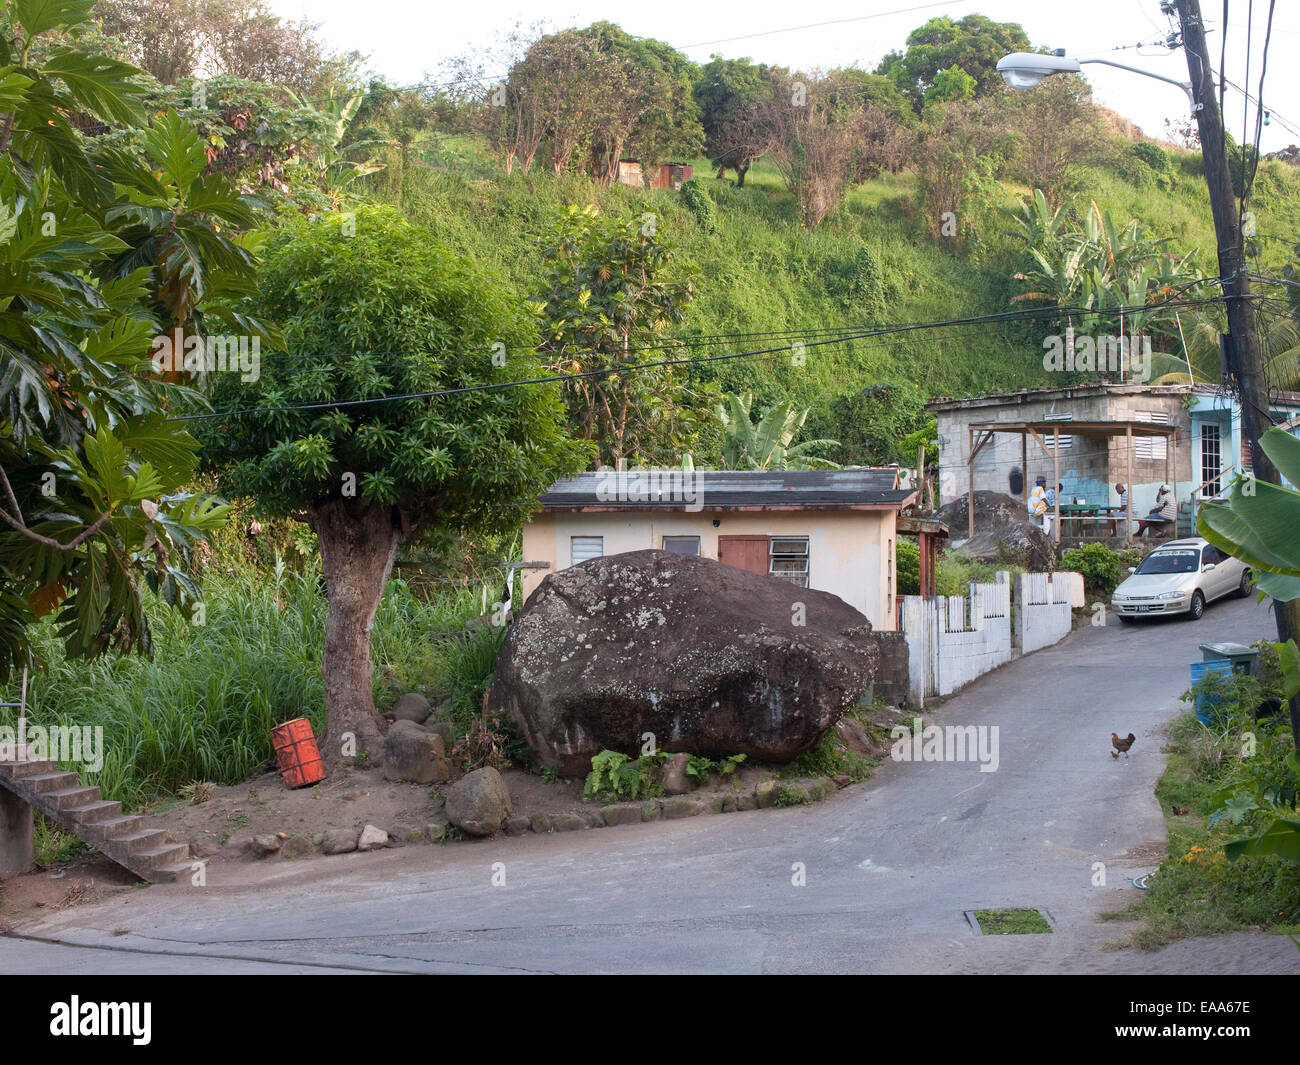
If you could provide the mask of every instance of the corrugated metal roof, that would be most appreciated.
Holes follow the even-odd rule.
[[[870,506],[898,505],[916,493],[896,488],[897,468],[869,469],[768,471],[662,470],[594,471],[559,480],[538,501],[545,509],[624,507],[631,509],[678,507],[693,509],[778,506],[803,507]]]

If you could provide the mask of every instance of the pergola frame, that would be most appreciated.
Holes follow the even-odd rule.
[[[1109,421],[1067,421],[999,422],[972,423],[968,425],[968,536],[974,536],[974,465],[976,457],[997,432],[1021,435],[1021,468],[1023,472],[1023,497],[1027,509],[1030,487],[1027,459],[1029,438],[1032,437],[1053,464],[1053,486],[1060,484],[1059,461],[1059,440],[1062,427],[1072,436],[1108,440],[1121,435],[1126,439],[1125,452],[1127,456],[1125,534],[1126,543],[1132,542],[1132,477],[1135,466],[1134,437],[1165,437],[1167,441],[1165,452],[1165,482],[1171,484],[1171,465],[1177,438],[1177,428],[1169,425],[1131,420]],[[1054,493],[1053,541],[1060,542],[1060,493]],[[1052,438],[1052,448],[1048,447],[1044,439],[1049,434]]]

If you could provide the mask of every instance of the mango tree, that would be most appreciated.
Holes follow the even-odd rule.
[[[287,354],[265,360],[258,382],[220,381],[212,402],[225,415],[204,424],[209,453],[226,490],[254,499],[263,513],[299,517],[318,535],[329,604],[323,660],[327,718],[326,759],[335,766],[354,753],[381,758],[373,699],[370,630],[399,546],[433,530],[473,533],[519,525],[555,477],[581,468],[587,450],[562,435],[564,408],[557,385],[509,385],[510,381],[541,376],[534,320],[503,287],[388,208],[365,208],[353,214],[293,222],[269,244],[260,275],[262,310],[284,327]]]

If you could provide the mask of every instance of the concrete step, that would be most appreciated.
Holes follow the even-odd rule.
[[[153,874],[150,878],[152,882],[172,882],[189,878],[193,875],[193,863],[189,861],[184,861],[179,863],[153,868]]]
[[[188,865],[185,861],[189,855],[189,845],[183,844],[167,843],[138,853],[134,856],[144,861],[154,870],[183,863]]]
[[[9,779],[16,781],[57,771],[57,764],[52,760],[42,760],[38,761],[25,761],[5,763],[0,762],[6,771]]]
[[[63,826],[113,860],[143,879],[152,882],[168,882],[191,873],[188,845],[170,842],[164,830],[146,828],[144,818],[137,815],[124,815],[120,802],[103,800],[99,787],[81,785],[78,773],[60,770],[53,760],[0,762],[0,785],[39,812]]]
[[[120,802],[99,800],[97,796],[98,788],[86,789],[96,793],[96,797],[86,804],[67,808],[60,807],[60,811],[83,826],[94,826],[111,819],[123,816]]]
[[[155,848],[166,841],[166,832],[162,830],[152,829],[131,832],[127,834],[114,837],[110,842],[113,847],[125,846],[126,852],[131,855],[138,855],[143,851]]]
[[[124,815],[119,817],[113,817],[83,826],[87,831],[93,833],[95,838],[102,844],[138,829],[142,819],[134,815]]]
[[[45,794],[44,798],[53,803],[59,812],[69,812],[74,809],[86,809],[99,802],[101,797],[99,788],[92,786],[82,786],[78,784],[62,790],[51,791]]]
[[[36,794],[41,795],[56,791],[80,786],[80,780],[77,774],[73,772],[53,772],[30,776],[23,778],[24,784],[32,789]]]

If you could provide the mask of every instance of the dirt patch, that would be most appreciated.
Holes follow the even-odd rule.
[[[1159,865],[1165,861],[1168,851],[1167,842],[1159,840],[1148,840],[1135,845],[1123,854],[1111,860],[1141,866]]]
[[[26,921],[44,914],[98,901],[139,883],[138,877],[105,857],[96,854],[48,867],[38,867],[31,872],[0,882],[0,933],[6,932]]]

